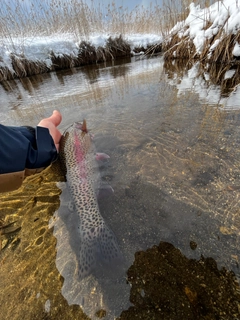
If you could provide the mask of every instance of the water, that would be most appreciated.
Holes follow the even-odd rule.
[[[236,106],[227,108],[215,103],[218,99],[211,100],[212,88],[209,95],[204,85],[205,95],[194,80],[194,87],[184,86],[188,78],[188,72],[182,78],[164,69],[162,57],[140,60],[125,60],[109,64],[70,70],[7,82],[0,86],[1,103],[1,123],[16,125],[36,125],[41,118],[49,116],[55,108],[63,113],[62,131],[75,121],[80,121],[85,118],[94,138],[97,150],[110,155],[110,161],[101,169],[102,179],[113,187],[115,195],[99,200],[102,215],[116,235],[126,263],[124,272],[133,263],[135,251],[144,250],[162,241],[168,241],[178,248],[189,258],[198,258],[202,255],[214,258],[220,267],[224,266],[239,275],[239,198],[240,182],[239,175],[240,113]],[[3,238],[3,248],[0,258],[1,271],[0,298],[7,319],[49,319],[86,319],[78,305],[83,303],[77,297],[78,283],[71,280],[75,270],[70,268],[72,273],[64,283],[56,267],[55,237],[65,235],[67,245],[72,240],[62,225],[57,235],[49,228],[54,212],[58,209],[60,190],[55,183],[63,178],[57,164],[41,174],[31,177],[20,190],[8,195],[1,195],[0,218],[8,222],[14,221],[22,228],[18,233]],[[85,282],[89,296],[85,296],[83,311],[93,319],[98,309],[105,309],[110,320],[129,306],[129,286],[125,280],[125,274],[115,278],[91,279]],[[190,240],[198,245],[195,251],[190,248]],[[66,254],[67,262],[74,258]],[[64,206],[63,201],[59,210]],[[219,91],[216,87],[215,94]]]

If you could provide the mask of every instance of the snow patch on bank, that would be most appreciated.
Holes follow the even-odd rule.
[[[22,37],[14,38],[0,38],[0,67],[7,68],[12,72],[13,72],[11,56],[15,55],[19,57],[23,57],[30,61],[45,63],[49,69],[52,66],[51,55],[53,55],[60,58],[66,56],[74,58],[77,58],[79,51],[80,43],[74,35],[64,33],[62,34],[57,34],[49,36],[28,37],[20,38]],[[131,34],[123,36],[123,39],[129,43],[132,53],[135,48],[142,47],[146,48],[149,46],[161,43],[163,39],[162,35],[150,34]],[[113,38],[120,35],[98,34],[92,34],[92,35],[81,40],[86,41],[96,48],[105,47],[110,36]]]
[[[206,8],[202,8],[198,5],[191,3],[189,7],[190,11],[188,16],[185,21],[178,22],[173,28],[170,32],[170,35],[175,35],[177,34],[180,38],[188,36],[190,40],[192,40],[195,46],[197,53],[201,54],[205,44],[207,40],[211,38],[217,34],[220,29],[223,29],[222,35],[220,39],[211,47],[211,51],[216,47],[223,37],[232,34],[236,34],[240,29],[240,4],[235,0],[225,0],[221,1],[218,1]],[[240,50],[237,42],[233,50],[234,51],[233,56],[240,56]]]

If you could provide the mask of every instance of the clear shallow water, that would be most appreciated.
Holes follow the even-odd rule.
[[[73,122],[86,118],[88,125],[95,137],[95,143],[98,151],[107,153],[111,157],[107,166],[102,169],[102,179],[110,183],[114,190],[114,195],[100,200],[100,209],[104,218],[116,235],[126,262],[125,270],[133,263],[135,251],[144,250],[162,241],[168,241],[180,249],[187,257],[198,258],[202,255],[213,257],[218,263],[219,267],[224,266],[233,270],[239,277],[239,192],[240,188],[239,169],[239,146],[240,140],[239,111],[224,110],[220,105],[206,104],[194,90],[178,91],[177,83],[181,81],[175,74],[173,83],[160,57],[136,61],[124,61],[109,65],[93,66],[70,71],[48,74],[6,83],[0,87],[2,105],[0,110],[2,122],[6,124],[25,124],[36,125],[42,117],[49,116],[54,109],[59,109],[63,115],[62,131]],[[13,216],[18,219],[22,229],[11,241],[21,240],[14,250],[6,245],[3,254],[4,261],[2,271],[5,280],[0,288],[2,295],[1,301],[8,303],[8,294],[13,294],[17,287],[16,280],[22,285],[19,278],[24,279],[26,290],[24,294],[26,303],[14,302],[16,318],[24,314],[24,310],[35,309],[34,316],[44,319],[39,310],[53,318],[53,312],[65,303],[65,311],[61,319],[70,319],[71,308],[66,309],[66,303],[61,300],[61,292],[68,301],[69,297],[55,267],[55,239],[47,225],[56,210],[52,203],[57,201],[60,191],[54,189],[52,182],[57,181],[57,176],[48,172],[41,176],[32,178],[17,195],[18,200],[12,196],[2,196],[1,216],[13,222]],[[121,277],[113,279],[104,278],[100,284],[93,281],[89,287],[91,304],[84,310],[91,318],[99,307],[107,309],[110,320],[128,306],[129,292],[130,288]],[[39,184],[37,202],[33,189],[31,197],[27,197],[26,192],[30,192],[32,184]],[[190,247],[190,241],[197,242],[197,248],[193,251]],[[77,286],[76,282],[70,287],[73,292]],[[12,210],[13,199],[18,210]],[[13,306],[9,303],[8,310],[11,314]],[[29,207],[34,209],[33,221]],[[30,226],[34,232],[26,231]],[[46,259],[39,259],[40,254]]]

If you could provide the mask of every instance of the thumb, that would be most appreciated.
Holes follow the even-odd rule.
[[[62,115],[61,114],[58,110],[54,110],[51,116],[50,117],[45,120],[47,120],[51,122],[56,126],[57,126],[61,123],[62,119]]]

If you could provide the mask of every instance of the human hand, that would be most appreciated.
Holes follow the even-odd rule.
[[[54,110],[52,115],[48,118],[46,118],[42,120],[39,122],[38,126],[48,128],[49,130],[49,132],[53,139],[57,150],[58,153],[59,151],[59,145],[61,138],[62,134],[61,133],[58,129],[57,126],[61,123],[62,119],[62,116],[60,112],[56,110]]]

